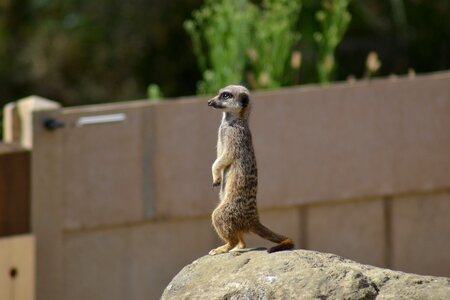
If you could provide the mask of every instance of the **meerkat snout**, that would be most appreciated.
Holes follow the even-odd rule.
[[[208,106],[215,107],[216,103],[215,105],[215,99],[211,99],[209,100],[208,101]]]

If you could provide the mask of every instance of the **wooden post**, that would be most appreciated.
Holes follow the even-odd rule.
[[[12,144],[0,144],[0,237],[26,233],[30,233],[30,152],[22,147]]]

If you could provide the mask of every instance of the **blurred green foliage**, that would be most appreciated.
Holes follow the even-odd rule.
[[[263,0],[260,7],[247,0],[206,0],[201,9],[193,12],[193,17],[185,22],[185,28],[190,35],[199,66],[204,77],[198,84],[198,93],[202,94],[215,92],[227,84],[244,82],[252,88],[272,88],[281,86],[286,76],[287,62],[293,48],[299,39],[299,35],[295,30],[300,13],[301,5],[301,0]]]
[[[297,29],[298,21],[300,15],[302,4],[302,0],[263,0],[262,7],[255,21],[254,33],[252,41],[253,50],[255,51],[253,59],[250,59],[249,85],[253,88],[275,88],[287,83],[292,84],[294,79],[289,76],[293,74],[287,71],[290,69],[289,60],[295,47],[300,39],[300,34]],[[255,80],[252,80],[253,72]]]
[[[208,93],[213,93],[224,86],[224,82],[241,82],[245,65],[245,54],[251,43],[250,38],[252,24],[256,16],[256,11],[254,6],[246,0],[206,0],[204,6],[193,13],[193,19],[185,22],[184,26],[191,36],[194,51],[197,57],[199,67],[203,75],[203,79],[198,83],[198,92],[203,94]]]
[[[0,0],[0,105],[33,94],[60,101],[64,105],[76,105],[142,98],[146,98],[149,83],[157,84],[166,97],[194,94],[197,88],[196,83],[205,76],[197,64],[193,44],[183,27],[183,22],[192,17],[192,12],[200,8],[204,0],[131,0],[127,1],[109,0],[67,0],[61,1],[39,0]],[[341,42],[334,50],[334,70],[327,80],[344,80],[351,75],[359,79],[365,75],[368,53],[375,52],[381,64],[375,76],[384,76],[392,73],[404,74],[413,69],[418,73],[450,69],[450,0],[352,0],[347,7],[352,19]],[[277,61],[287,61],[283,73],[284,78],[273,80],[283,85],[294,83],[313,83],[318,81],[317,63],[319,54],[315,33],[322,32],[320,23],[316,18],[317,11],[323,10],[322,0],[302,0],[302,7],[296,23],[302,34],[300,42],[288,50],[293,59],[281,58]],[[245,81],[249,82],[248,78],[251,70],[257,80],[265,63],[260,60],[262,68],[248,62],[244,67]],[[265,10],[262,0],[255,0],[250,3],[261,10]],[[223,44],[231,42],[218,35],[217,40]],[[265,51],[278,51],[269,47]],[[287,21],[279,18],[279,23]],[[251,87],[259,87],[257,82]]]
[[[147,98],[152,101],[160,101],[164,97],[162,92],[159,86],[155,84],[150,84],[147,89]]]
[[[335,58],[334,54],[337,47],[341,41],[347,29],[351,19],[351,15],[348,11],[348,5],[351,0],[322,0],[322,9],[318,11],[315,16],[320,26],[320,30],[313,35],[318,45],[318,59],[317,63],[318,79],[320,83],[329,83],[332,79],[332,74],[335,68]]]
[[[127,1],[105,0],[67,0],[61,1],[39,0],[0,0],[0,104],[32,94],[37,94],[44,97],[62,102],[65,106],[127,100],[146,97],[147,85],[152,82],[159,85],[168,97],[183,94],[192,94],[198,75],[193,54],[190,50],[189,39],[182,27],[182,23],[190,14],[192,10],[201,4],[202,0],[165,1],[131,0]]]

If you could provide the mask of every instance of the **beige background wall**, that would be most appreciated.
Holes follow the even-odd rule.
[[[450,276],[450,120],[450,72],[408,79],[386,80],[333,85],[325,88],[311,87],[292,88],[271,92],[254,93],[251,123],[260,175],[259,200],[262,221],[275,230],[293,237],[299,247],[335,253],[365,263],[423,274]],[[56,109],[33,113],[32,179],[32,228],[37,244],[37,299],[157,299],[171,278],[186,264],[205,254],[219,243],[210,225],[209,216],[217,202],[217,191],[211,187],[210,168],[215,156],[215,141],[221,114],[207,107],[205,98],[191,98],[154,104],[144,101],[111,105]],[[123,122],[76,126],[80,117],[119,114],[127,116]],[[41,125],[49,117],[64,122],[65,128],[49,131]],[[250,237],[250,246],[270,245],[258,238]]]
[[[17,236],[4,237],[0,238],[0,299],[5,300],[35,300],[35,241],[33,235],[15,235]]]

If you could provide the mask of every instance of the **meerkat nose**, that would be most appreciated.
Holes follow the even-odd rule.
[[[213,106],[213,100],[215,99],[212,99],[208,100],[208,106]]]

